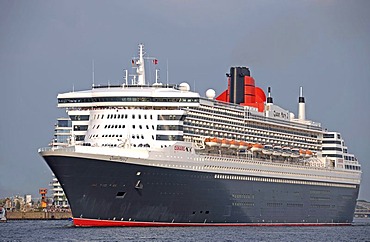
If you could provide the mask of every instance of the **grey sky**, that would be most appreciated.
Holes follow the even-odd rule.
[[[350,152],[354,153],[362,163],[363,175],[360,198],[370,200],[370,167],[369,158],[370,140],[369,115],[370,65],[370,1],[337,1],[331,0],[293,1],[246,1],[196,0],[178,1],[163,0],[151,1],[0,1],[0,101],[1,105],[0,120],[0,197],[29,194],[36,196],[40,187],[47,187],[51,179],[51,172],[37,152],[37,148],[46,146],[51,141],[56,118],[65,116],[65,111],[56,108],[56,94],[63,92],[91,88],[91,60],[95,60],[95,83],[121,83],[123,78],[123,69],[130,67],[130,60],[137,52],[137,44],[144,43],[148,54],[158,58],[162,81],[166,80],[166,59],[169,63],[169,79],[171,83],[187,82],[203,95],[208,88],[214,88],[219,95],[226,87],[225,74],[231,66],[249,66],[258,86],[265,90],[271,85],[275,103],[296,113],[299,86],[303,86],[306,99],[306,118],[320,122],[330,130],[342,132]]]

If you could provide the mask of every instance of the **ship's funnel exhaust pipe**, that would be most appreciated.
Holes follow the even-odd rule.
[[[268,103],[272,104],[273,102],[273,98],[271,96],[271,87],[268,87],[268,92],[267,103]]]
[[[304,119],[305,121],[305,100],[303,96],[303,89],[301,86],[300,89],[299,101],[298,108],[298,119],[303,121]]]
[[[230,70],[230,91],[229,89],[230,97],[230,103],[240,104],[245,102],[250,103],[254,103],[255,101],[255,84],[254,79],[250,77],[250,72],[249,68],[245,67],[231,67]]]

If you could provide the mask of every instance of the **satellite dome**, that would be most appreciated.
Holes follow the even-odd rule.
[[[159,86],[163,86],[163,84],[159,82],[155,83],[154,82],[152,86],[155,87]]]
[[[215,90],[211,89],[208,89],[206,92],[206,97],[210,99],[214,99],[216,95]]]
[[[189,91],[190,89],[190,85],[188,83],[184,82],[179,85],[179,90],[184,91]]]

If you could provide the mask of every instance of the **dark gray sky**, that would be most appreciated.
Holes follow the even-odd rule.
[[[363,177],[360,198],[370,200],[370,164],[369,160],[370,140],[370,94],[370,1],[298,0],[263,1],[232,0],[176,1],[167,0],[147,1],[93,1],[35,1],[0,0],[0,101],[1,105],[0,120],[0,197],[29,194],[37,197],[39,188],[48,186],[51,179],[51,172],[37,152],[37,148],[47,146],[52,138],[56,118],[65,116],[65,111],[56,108],[58,93],[74,90],[90,89],[92,83],[91,62],[95,60],[95,83],[122,83],[123,69],[130,67],[131,57],[136,55],[137,44],[144,43],[147,53],[158,58],[162,81],[166,80],[166,59],[169,64],[169,79],[171,83],[187,82],[203,95],[208,88],[214,88],[218,94],[227,88],[225,74],[231,66],[249,66],[258,86],[265,90],[271,85],[275,103],[296,113],[299,86],[303,86],[306,99],[306,118],[320,122],[329,130],[341,132],[349,148],[362,163]]]

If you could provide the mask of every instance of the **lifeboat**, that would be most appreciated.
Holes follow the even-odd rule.
[[[282,156],[285,157],[290,157],[291,155],[291,148],[289,147],[283,147],[282,150]]]
[[[273,154],[274,156],[278,156],[282,155],[282,150],[281,146],[274,146],[273,149]]]
[[[305,157],[306,153],[306,151],[301,149],[299,151],[300,157]]]
[[[239,144],[239,149],[247,149],[248,147],[248,143],[244,142],[245,141],[240,141]]]
[[[313,154],[312,151],[308,150],[306,150],[305,155],[305,157],[312,157]]]
[[[220,146],[220,142],[221,143],[219,139],[215,138],[206,138],[204,142],[205,142],[206,145],[211,147]]]
[[[239,148],[239,144],[240,142],[239,141],[231,140],[230,143],[230,148],[235,149]]]
[[[272,145],[264,145],[264,147],[262,151],[263,154],[270,155],[273,153],[273,149]]]
[[[253,144],[251,148],[251,151],[254,152],[258,152],[263,150],[263,145],[262,145],[258,143],[254,144]]]
[[[221,147],[228,148],[226,147],[230,147],[230,141],[225,139],[224,138],[221,142]]]
[[[293,158],[298,158],[300,155],[300,150],[297,148],[293,148],[291,151],[290,157],[291,156]]]

